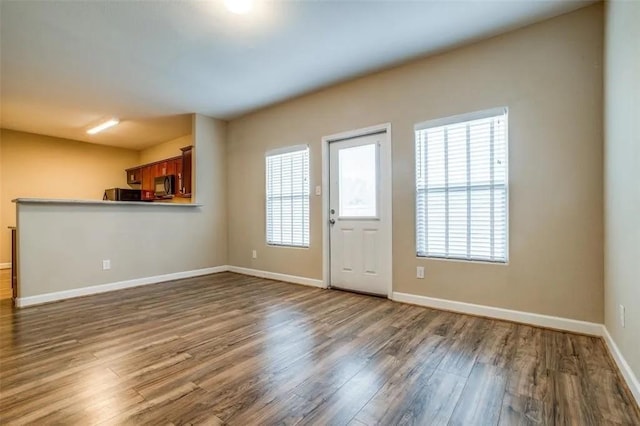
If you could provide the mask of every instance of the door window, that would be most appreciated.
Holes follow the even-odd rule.
[[[377,217],[378,167],[377,143],[340,149],[338,153],[339,173],[339,217],[344,218],[368,218]]]

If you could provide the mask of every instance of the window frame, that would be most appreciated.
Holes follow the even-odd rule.
[[[421,122],[414,125],[414,203],[415,222],[414,228],[416,259],[427,259],[499,265],[509,265],[509,259],[509,192],[510,183],[509,166],[509,108],[504,106],[450,116]],[[505,196],[505,222],[504,259],[490,259],[478,257],[465,257],[447,254],[443,256],[428,254],[420,254],[418,247],[418,225],[419,221],[418,208],[418,171],[416,167],[418,156],[418,140],[416,136],[416,132],[433,128],[465,123],[477,120],[489,118],[503,115],[505,119],[505,127],[504,134],[505,140],[504,149],[506,162],[504,171],[505,175],[505,183],[501,184],[470,185],[470,187],[486,187],[490,188],[503,187]],[[443,192],[447,193],[451,189],[442,188]],[[456,184],[457,190],[461,190],[461,186]],[[424,191],[429,191],[425,186]],[[466,222],[468,227],[471,222]]]
[[[311,174],[310,149],[309,145],[305,144],[282,147],[265,152],[265,169],[264,173],[265,181],[265,240],[266,246],[280,248],[309,249],[311,245],[311,234],[310,229],[311,223],[311,219],[310,215],[311,211],[310,205],[311,197],[310,178]],[[306,205],[307,209],[306,213],[308,224],[306,231],[306,244],[290,244],[269,241],[269,200],[274,197],[269,197],[270,190],[269,185],[269,157],[277,156],[301,151],[306,151],[307,159],[307,175],[303,177],[306,181],[306,193],[300,196],[304,199],[306,194],[307,202]]]

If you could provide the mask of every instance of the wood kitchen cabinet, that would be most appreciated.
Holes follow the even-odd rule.
[[[167,166],[166,165],[166,161],[156,163],[153,167],[154,167],[154,172],[155,176],[165,176],[166,174],[166,170]]]
[[[127,183],[130,185],[137,184],[141,184],[142,182],[142,170],[141,166],[136,168],[128,169],[126,170],[127,176]]]
[[[178,195],[182,196],[183,184],[184,177],[183,172],[182,162],[182,157],[179,157],[173,160],[173,167],[175,171],[176,181],[176,188]]]
[[[154,165],[149,165],[141,168],[142,172],[142,180],[141,189],[146,190],[154,191],[155,187],[154,178],[155,180],[155,174],[156,170]]]
[[[181,148],[182,154],[182,164],[183,180],[182,184],[181,191],[182,196],[189,197],[191,196],[192,188],[192,172],[193,150],[193,146],[189,146],[187,147]]]
[[[181,157],[177,157],[157,162],[155,165],[155,177],[171,175],[176,175],[176,169],[175,165],[176,159],[181,159]]]
[[[176,159],[168,159],[166,163],[166,171],[165,175],[177,175],[175,165]]]
[[[168,161],[164,160],[166,161],[162,161],[155,164],[155,173],[156,177],[169,175],[168,174]]]
[[[155,191],[155,178],[170,175],[175,175],[175,196],[189,198],[191,197],[192,185],[192,179],[191,175],[192,171],[193,151],[193,146],[181,148],[182,155],[131,168],[126,170],[127,176],[127,181],[129,185],[140,185],[140,189],[150,191]]]

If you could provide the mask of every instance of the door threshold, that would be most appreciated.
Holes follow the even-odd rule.
[[[381,294],[362,291],[349,289],[333,286],[330,285],[328,289],[341,291],[351,293],[368,296],[372,296],[374,297],[388,299],[388,296],[385,294]]]

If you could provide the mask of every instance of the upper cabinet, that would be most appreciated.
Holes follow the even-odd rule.
[[[155,179],[159,177],[172,175],[175,176],[175,197],[191,198],[192,176],[193,146],[181,148],[181,155],[146,164],[131,168],[126,170],[127,176],[127,183],[130,185],[140,185],[140,189],[148,191],[155,191]]]
[[[176,175],[176,171],[175,162],[179,160],[181,161],[183,157],[179,156],[181,157],[176,157],[160,161],[155,164],[155,172],[156,176]]]
[[[130,185],[137,184],[141,184],[142,182],[142,170],[141,166],[136,168],[128,169],[126,170],[127,176],[127,183]]]
[[[156,166],[151,165],[141,166],[142,174],[142,178],[141,189],[149,191],[154,191],[155,167]]]
[[[175,171],[176,181],[176,185],[179,195],[183,196],[183,182],[184,178],[183,171],[183,160],[182,155],[173,161],[173,167]]]
[[[181,149],[182,153],[182,169],[183,175],[182,182],[180,188],[182,195],[186,197],[190,197],[192,192],[192,172],[193,150],[193,146],[189,146]]]

